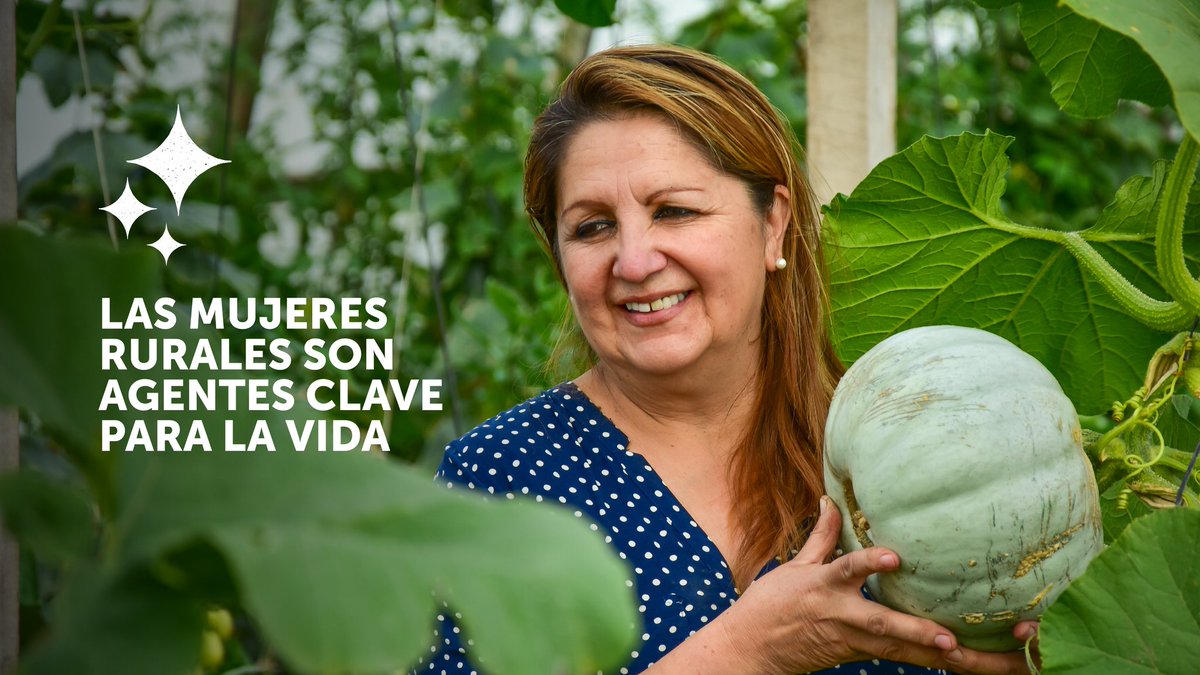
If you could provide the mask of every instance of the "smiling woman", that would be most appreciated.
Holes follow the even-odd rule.
[[[751,376],[757,369],[757,342],[766,277],[782,254],[782,241],[788,218],[788,192],[779,185],[765,214],[751,202],[752,196],[740,180],[719,171],[662,117],[644,113],[588,124],[568,145],[560,176],[562,210],[559,216],[557,247],[574,314],[601,364],[592,374],[629,379],[651,374],[687,377],[710,383]]]
[[[984,654],[960,648],[950,631],[926,620],[894,612],[863,597],[860,587],[869,575],[898,569],[897,555],[875,547],[832,559],[840,525],[837,510],[826,508],[820,471],[823,428],[832,391],[842,369],[829,343],[824,275],[813,198],[796,159],[800,149],[787,125],[750,81],[710,56],[670,46],[615,48],[584,59],[534,125],[525,168],[525,205],[567,291],[578,327],[595,358],[586,372],[483,423],[447,448],[438,476],[453,487],[559,503],[584,520],[629,564],[629,586],[639,602],[641,641],[618,672],[807,673],[857,661],[849,673],[923,672],[885,659],[979,674],[1026,672],[1022,654]],[[472,672],[470,623],[450,608],[442,615],[433,653],[417,667],[434,672]]]

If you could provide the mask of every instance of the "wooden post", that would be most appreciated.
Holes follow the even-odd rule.
[[[17,205],[16,145],[16,41],[15,0],[0,0],[0,227],[15,223],[18,214]],[[0,527],[0,675],[9,675],[16,670],[19,641],[19,551],[15,542]],[[0,472],[15,470],[18,466],[18,417],[16,409],[0,408]]]
[[[809,0],[807,153],[814,188],[821,203],[828,203],[837,192],[849,194],[877,163],[895,153],[897,0]]]

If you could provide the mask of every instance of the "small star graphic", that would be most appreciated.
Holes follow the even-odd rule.
[[[147,245],[158,251],[164,257],[164,264],[166,264],[171,254],[176,250],[185,246],[174,239],[169,232],[169,228],[164,224],[164,232],[156,242]]]
[[[155,209],[140,202],[132,192],[127,179],[125,187],[121,196],[113,203],[100,209],[113,215],[120,221],[128,238],[135,220],[147,212]]]
[[[129,160],[129,162],[145,167],[161,178],[168,187],[176,203],[178,216],[184,194],[193,181],[204,172],[217,165],[230,162],[210,155],[194,143],[188,134],[182,122],[180,111],[178,105],[176,118],[172,129],[167,138],[154,150],[140,158]]]

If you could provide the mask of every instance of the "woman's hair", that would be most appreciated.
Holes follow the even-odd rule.
[[[752,578],[762,560],[772,555],[786,560],[806,539],[823,486],[821,463],[824,424],[832,391],[843,369],[831,346],[828,328],[828,298],[815,201],[797,160],[800,147],[790,127],[760,91],[743,76],[711,56],[679,47],[655,45],[612,48],[585,58],[563,82],[559,95],[535,121],[525,162],[524,199],[535,232],[552,257],[562,280],[561,260],[557,248],[558,181],[567,146],[579,131],[592,122],[622,118],[632,114],[653,114],[668,120],[719,170],[743,180],[762,214],[770,207],[775,185],[784,185],[790,193],[790,220],[783,244],[783,256],[792,264],[768,275],[762,311],[761,361],[752,420],[731,459],[734,514],[742,532],[735,578]]]

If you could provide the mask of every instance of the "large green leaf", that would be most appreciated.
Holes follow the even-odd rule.
[[[53,480],[39,472],[27,470],[0,475],[0,514],[5,528],[40,557],[47,560],[70,561],[84,557],[92,546],[95,535],[91,507],[79,491],[62,482]]]
[[[625,584],[629,573],[601,540],[563,509],[525,503],[486,504],[473,496],[461,497],[394,463],[361,454],[306,453],[272,454],[259,452],[242,456],[196,454],[145,457],[124,482],[128,491],[126,514],[117,532],[134,563],[159,550],[204,541],[226,557],[243,602],[272,644],[294,666],[305,672],[378,672],[407,665],[429,647],[431,620],[439,599],[451,602],[476,646],[472,655],[496,673],[596,671],[624,655],[635,637],[633,596]]]
[[[566,15],[582,24],[594,27],[603,27],[611,25],[615,22],[614,13],[617,0],[555,0],[555,5]]]
[[[1063,0],[1064,4],[1080,14],[1126,36],[1137,43],[1153,60],[1170,85],[1179,119],[1194,138],[1200,138],[1200,69],[1197,65],[1200,52],[1200,0],[1140,0],[1136,3],[1125,0]],[[1116,68],[1137,70],[1137,66],[1121,63]]]
[[[196,599],[166,585],[145,567],[100,571],[91,567],[76,570],[55,601],[51,637],[23,655],[20,673],[26,675],[179,675],[188,673],[198,664],[204,607]]]
[[[1102,286],[1061,244],[1069,236],[1087,242],[1138,287],[1162,300],[1167,299],[1156,282],[1151,217],[1155,198],[1161,190],[1166,165],[1157,166],[1153,177],[1130,179],[1093,227],[1078,233],[1064,233],[1013,223],[1000,206],[1009,162],[1004,152],[1012,139],[989,132],[983,136],[968,134],[942,139],[925,138],[880,164],[849,197],[840,196],[829,206],[824,231],[831,276],[834,334],[839,355],[849,363],[892,333],[919,325],[952,324],[982,328],[1006,337],[1049,367],[1080,411],[1106,410],[1114,399],[1127,399],[1143,378],[1146,361],[1171,334],[1151,330],[1128,316]],[[1200,249],[1200,218],[1189,212],[1186,247],[1194,265]]]
[[[20,406],[59,431],[79,464],[103,457],[112,470],[92,475],[93,490],[111,494],[104,511],[114,518],[105,541],[104,573],[61,605],[50,640],[33,660],[29,672],[173,672],[173,664],[195,652],[199,633],[167,628],[186,623],[194,604],[227,592],[229,578],[270,644],[300,672],[371,672],[405,667],[428,648],[437,600],[451,600],[476,644],[475,656],[497,673],[597,670],[626,655],[636,636],[634,605],[626,567],[586,524],[557,507],[484,503],[448,491],[407,467],[361,453],[295,452],[282,428],[285,419],[312,419],[306,410],[249,412],[245,407],[208,413],[111,413],[127,422],[201,422],[215,442],[216,452],[99,452],[97,406],[104,376],[164,378],[158,369],[100,373],[100,297],[115,296],[114,308],[157,292],[161,262],[153,253],[115,253],[100,244],[77,244],[9,230],[0,236],[0,401]],[[143,636],[146,618],[157,613],[169,618],[151,650],[120,642],[126,657],[98,660],[86,670],[67,665],[93,648],[90,634]],[[26,540],[76,555],[78,536],[63,544],[36,531],[39,502],[22,499],[4,503]],[[225,419],[244,442],[247,423],[263,418],[273,430],[279,452],[224,452]],[[193,343],[207,335],[174,329],[161,333]],[[224,373],[190,372],[181,375],[202,378]]]
[[[115,304],[128,304],[134,296],[153,295],[161,288],[162,260],[150,249],[115,254],[96,243],[51,240],[17,228],[5,228],[0,231],[0,404],[17,405],[35,414],[46,427],[54,431],[79,467],[88,475],[102,502],[106,498],[101,488],[114,457],[96,452],[101,415],[96,407],[103,390],[99,367],[101,330],[100,297],[110,297]]]
[[[1195,555],[1200,548],[1200,512],[1192,509],[1168,509],[1140,518],[1127,528],[1120,538],[1091,562],[1086,572],[1069,586],[1043,616],[1041,627],[1041,654],[1046,675],[1076,673],[1089,675],[1174,674],[1194,673],[1200,660],[1200,559]]]
[[[1022,32],[1031,52],[1052,83],[1052,96],[1064,111],[1075,116],[1093,118],[1106,116],[1114,112],[1119,99],[1136,99],[1156,107],[1170,103],[1170,90],[1159,69],[1136,42],[1064,7],[1056,0],[1022,0],[1020,7],[1020,23]]]
[[[80,377],[84,373],[99,373],[101,328],[100,297],[111,297],[116,304],[129,304],[132,298],[161,287],[161,259],[148,249],[115,255],[93,243],[57,241],[16,228],[0,230],[0,403],[18,403],[34,411],[43,423],[65,436],[76,447],[87,447],[99,426],[98,404],[102,391],[98,377]]]

